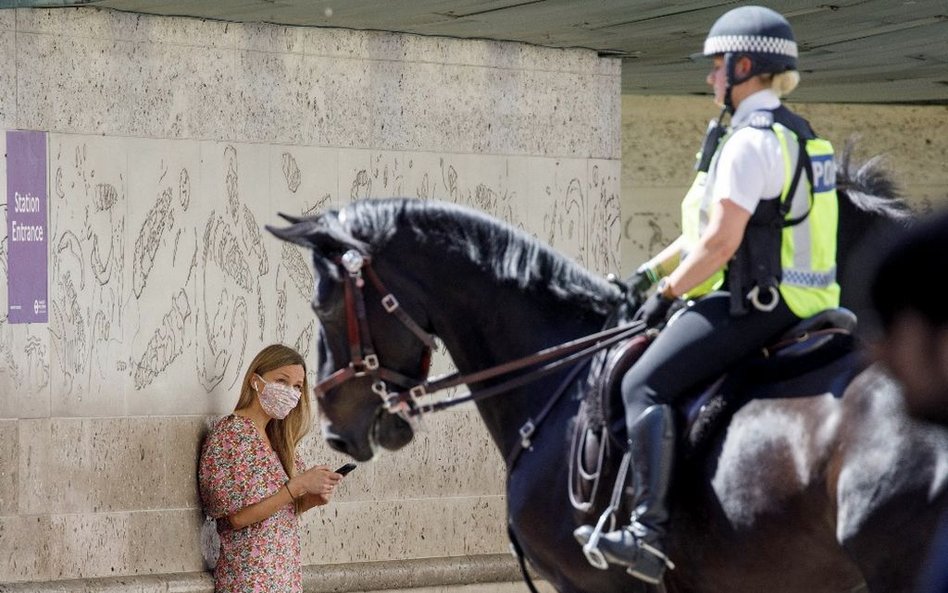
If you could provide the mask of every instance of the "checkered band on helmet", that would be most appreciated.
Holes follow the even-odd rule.
[[[708,56],[727,54],[744,54],[755,56],[755,72],[780,72],[797,67],[798,47],[790,24],[782,15],[771,9],[760,6],[743,6],[728,11],[714,23],[705,41],[703,55]]]
[[[795,58],[799,56],[796,42],[792,39],[785,39],[777,37],[773,37],[750,35],[723,35],[707,38],[704,45],[704,55],[714,55],[732,52],[777,54]]]

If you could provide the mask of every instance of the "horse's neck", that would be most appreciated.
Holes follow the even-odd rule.
[[[594,314],[580,315],[562,303],[538,302],[511,288],[497,287],[475,294],[476,298],[467,302],[449,297],[439,300],[446,306],[434,321],[437,333],[447,348],[460,372],[465,374],[490,368],[599,331],[604,321],[603,316]],[[553,395],[559,383],[568,371],[569,367],[535,382],[478,402],[477,407],[496,445],[505,457],[519,439],[518,430],[527,420],[535,417]]]
[[[597,331],[602,327],[609,300],[618,301],[618,292],[605,282],[583,272],[555,254],[508,229],[498,228],[495,234],[483,220],[464,220],[465,215],[445,211],[442,216],[420,215],[407,226],[410,232],[399,233],[389,240],[389,252],[400,254],[390,262],[393,277],[406,278],[398,270],[416,270],[410,280],[401,286],[425,312],[432,330],[446,346],[458,370],[463,374],[484,370]],[[557,375],[480,402],[478,408],[495,441],[503,452],[524,420],[544,406],[550,395],[546,388],[557,380]],[[511,278],[511,268],[519,270],[523,277]],[[450,224],[455,224],[459,232],[455,235]],[[425,241],[418,243],[417,236],[425,236]]]

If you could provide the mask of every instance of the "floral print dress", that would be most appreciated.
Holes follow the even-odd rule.
[[[206,513],[216,520],[221,544],[220,555],[215,571],[215,593],[300,593],[302,589],[301,548],[297,514],[292,504],[288,504],[263,521],[240,529],[231,528],[225,518],[278,492],[284,486],[287,476],[276,453],[257,431],[251,420],[237,415],[231,415],[219,420],[204,442],[199,469],[200,491]],[[297,456],[296,469],[301,472],[305,467]]]

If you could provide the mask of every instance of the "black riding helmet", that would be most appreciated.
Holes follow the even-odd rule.
[[[730,10],[719,18],[712,26],[704,43],[703,56],[708,57],[723,55],[725,64],[727,81],[725,103],[728,109],[733,110],[731,103],[731,88],[756,75],[767,73],[776,74],[797,69],[798,50],[793,31],[789,23],[782,15],[771,9],[760,6],[745,6]],[[753,66],[747,75],[739,79],[734,72],[738,59],[742,56],[749,57]]]

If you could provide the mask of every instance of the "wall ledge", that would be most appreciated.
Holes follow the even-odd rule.
[[[303,566],[304,593],[345,593],[467,584],[519,582],[521,578],[517,565],[512,556],[505,554],[412,559],[396,561],[353,563]],[[210,571],[156,575],[96,578],[41,582],[0,583],[0,593],[213,593],[213,579]]]

